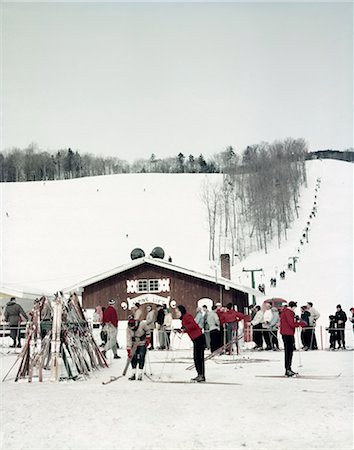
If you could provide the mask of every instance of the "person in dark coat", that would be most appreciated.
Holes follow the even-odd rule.
[[[13,345],[9,345],[12,348],[16,347],[16,339],[18,342],[17,347],[21,348],[21,334],[20,330],[21,316],[27,320],[28,320],[28,316],[23,309],[22,306],[16,303],[16,298],[12,297],[6,306],[4,314],[5,321],[9,323],[10,329],[10,335],[13,341]]]
[[[163,328],[165,313],[165,308],[161,305],[157,305],[157,316],[156,321],[158,333],[159,349],[162,350],[166,348],[166,344],[165,335]]]
[[[301,307],[301,320],[307,324],[306,327],[303,328],[301,332],[301,339],[303,347],[303,350],[307,351],[310,347],[311,343],[312,331],[313,330],[309,328],[310,320],[310,313],[308,310],[307,305],[305,305]]]
[[[177,317],[178,315],[182,322],[182,327],[187,333],[191,339],[193,343],[193,355],[195,367],[198,373],[197,377],[193,378],[191,381],[201,382],[205,382],[205,365],[204,361],[205,339],[204,335],[201,329],[195,321],[193,317],[190,313],[187,313],[186,308],[182,305],[178,305],[177,310]]]
[[[330,348],[331,350],[335,350],[336,348],[336,343],[338,339],[338,335],[336,327],[336,320],[334,315],[330,315],[329,318],[329,327],[325,329],[329,332],[330,337],[329,340],[330,344]]]
[[[335,320],[337,325],[338,335],[338,348],[341,348],[346,349],[345,344],[345,324],[347,320],[347,316],[345,312],[342,309],[340,304],[338,304],[336,308],[337,310],[335,314]]]
[[[283,309],[280,315],[280,333],[281,333],[284,345],[285,367],[285,374],[288,378],[298,374],[291,369],[293,353],[295,342],[294,336],[295,332],[295,328],[300,327],[306,326],[305,322],[297,320],[295,317],[295,310],[297,306],[297,302],[290,301],[287,307]]]

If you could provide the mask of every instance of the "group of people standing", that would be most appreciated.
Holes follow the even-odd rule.
[[[268,302],[264,302],[263,306],[251,306],[250,309],[251,319],[250,323],[253,328],[253,338],[256,350],[263,350],[263,340],[266,345],[265,350],[279,351],[279,346],[278,333],[280,326],[281,317],[278,308]],[[304,327],[301,332],[301,339],[304,350],[314,350],[318,349],[315,332],[316,322],[320,316],[319,312],[314,308],[312,302],[308,302],[307,304],[301,307],[301,319],[304,324]]]

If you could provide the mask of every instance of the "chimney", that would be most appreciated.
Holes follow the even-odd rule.
[[[231,272],[230,259],[230,255],[228,254],[222,254],[220,255],[221,269],[221,277],[231,280]]]

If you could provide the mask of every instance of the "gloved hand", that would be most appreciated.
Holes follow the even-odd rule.
[[[127,348],[127,354],[129,359],[131,359],[132,355],[132,349],[131,348]]]
[[[145,346],[148,347],[149,347],[149,346],[151,342],[151,337],[149,336],[146,337]]]

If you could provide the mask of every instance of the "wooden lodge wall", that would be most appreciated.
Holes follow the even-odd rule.
[[[118,312],[118,316],[120,320],[126,320],[130,312],[129,308],[125,311],[121,306],[122,301],[128,303],[129,298],[131,304],[135,298],[145,294],[137,293],[127,292],[127,280],[156,279],[169,280],[169,290],[156,293],[156,298],[166,298],[170,301],[174,300],[177,304],[182,304],[194,315],[198,300],[205,298],[210,298],[215,303],[220,302],[224,305],[230,302],[234,304],[240,312],[244,312],[244,308],[248,305],[248,294],[231,288],[227,289],[222,285],[185,274],[146,263],[110,277],[85,287],[82,296],[84,309],[94,308],[98,305],[107,306],[109,300],[113,298],[116,299],[116,308]],[[145,305],[158,302],[151,302],[142,301]],[[173,307],[171,311],[173,314]]]

